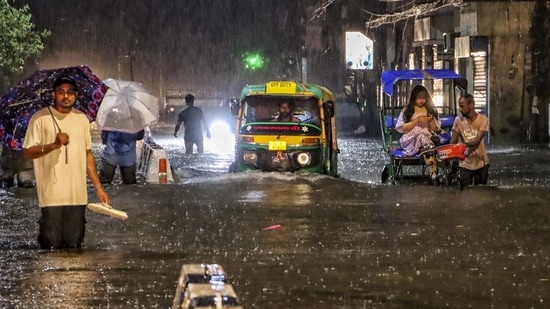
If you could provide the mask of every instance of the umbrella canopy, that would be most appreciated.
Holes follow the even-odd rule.
[[[3,146],[15,150],[21,150],[24,138],[30,118],[35,112],[44,107],[54,105],[54,100],[51,94],[53,82],[60,76],[69,76],[77,83],[78,96],[74,108],[78,109],[86,114],[90,122],[95,120],[99,106],[107,89],[104,83],[85,65],[79,66],[46,70],[39,70],[20,82],[0,98],[0,140]]]
[[[101,129],[111,131],[117,131],[131,133],[137,132],[154,123],[158,120],[158,99],[149,93],[141,83],[133,81],[128,81],[112,79],[108,79],[103,81],[109,88],[104,97],[98,112],[96,122]]]

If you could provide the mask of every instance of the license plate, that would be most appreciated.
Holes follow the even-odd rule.
[[[269,141],[269,145],[268,146],[270,151],[285,151],[287,150],[286,141]]]

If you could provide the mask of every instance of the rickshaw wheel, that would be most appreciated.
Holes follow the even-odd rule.
[[[433,174],[431,177],[432,183],[435,186],[439,186],[442,182],[441,180],[441,176],[435,176],[434,178]]]
[[[446,175],[439,175],[436,179],[436,185],[448,186],[447,185],[447,179]]]
[[[229,167],[228,169],[228,173],[235,173],[236,171],[236,162],[232,162]]]
[[[382,183],[386,183],[388,180],[390,173],[389,174],[389,169],[387,165],[385,165],[382,171],[381,176],[381,181]]]
[[[457,172],[453,172],[449,174],[447,178],[447,186],[451,188],[455,188],[461,191],[463,190],[463,187],[458,174]]]

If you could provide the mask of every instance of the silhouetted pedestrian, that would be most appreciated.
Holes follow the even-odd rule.
[[[182,110],[178,115],[178,119],[175,127],[174,136],[176,138],[182,122],[184,126],[184,132],[185,154],[193,154],[193,145],[196,145],[198,153],[204,153],[202,126],[206,132],[206,136],[210,139],[211,135],[203,113],[200,108],[193,106],[195,97],[191,94],[186,94],[185,99],[187,107]]]

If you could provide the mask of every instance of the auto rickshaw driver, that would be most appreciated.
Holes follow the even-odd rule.
[[[279,112],[278,116],[272,121],[283,122],[301,122],[301,121],[298,117],[294,116],[292,106],[293,108],[293,102],[289,100],[287,101],[283,101],[279,103]]]

